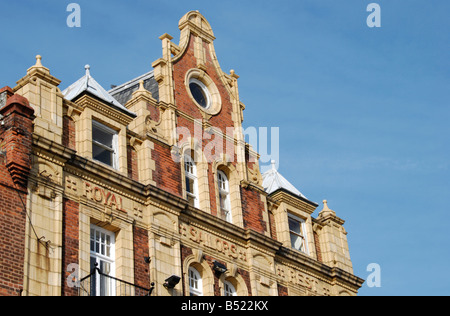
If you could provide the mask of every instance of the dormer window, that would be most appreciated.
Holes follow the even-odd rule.
[[[289,228],[291,243],[292,248],[299,251],[306,253],[307,253],[306,245],[305,222],[305,221],[294,215],[290,214],[288,216]]]
[[[114,130],[96,121],[92,121],[92,145],[93,159],[116,169],[118,168],[118,133]]]

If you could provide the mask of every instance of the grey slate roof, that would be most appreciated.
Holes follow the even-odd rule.
[[[117,100],[110,94],[91,76],[90,71],[90,65],[85,66],[86,73],[85,75],[62,92],[62,93],[67,100],[71,101],[84,93],[88,93],[100,99],[116,109],[133,117],[136,117],[136,114],[130,111],[125,107],[123,106],[121,102]]]
[[[291,193],[304,199],[308,199],[304,195],[287,180],[278,172],[275,166],[275,162],[272,160],[272,169],[266,172],[262,175],[263,179],[263,187],[265,191],[269,194],[273,193],[281,189],[289,191]]]
[[[132,93],[139,89],[139,81],[142,80],[144,81],[144,88],[151,92],[152,96],[159,102],[159,89],[158,84],[155,79],[153,70],[149,72],[136,78],[109,90],[109,94],[110,94],[122,104],[126,104],[132,97]]]

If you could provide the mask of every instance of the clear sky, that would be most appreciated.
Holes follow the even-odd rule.
[[[189,10],[199,10],[211,24],[216,37],[215,46],[221,68],[227,72],[233,68],[239,76],[240,98],[246,104],[244,127],[280,127],[279,171],[310,199],[318,203],[327,198],[329,207],[345,220],[355,274],[364,279],[368,277],[367,266],[374,262],[381,266],[381,288],[364,286],[359,295],[450,295],[450,275],[447,271],[450,259],[450,173],[449,169],[450,147],[450,97],[450,25],[448,0],[312,0],[166,1],[136,0],[124,1],[2,0],[0,87],[14,85],[35,62],[35,54],[43,55],[42,62],[61,83],[61,91],[84,75],[84,64],[90,64],[93,77],[106,88],[132,79],[151,70],[151,63],[162,56],[160,35],[170,33],[177,44],[179,38],[178,21]],[[71,1],[81,5],[81,28],[68,28],[66,7]],[[381,28],[368,28],[366,6],[373,1],[381,6]]]

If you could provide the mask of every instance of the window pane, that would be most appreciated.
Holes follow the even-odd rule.
[[[189,277],[189,281],[190,293],[191,296],[200,296],[202,295],[201,284],[201,277],[198,272],[198,271],[193,268],[190,268],[188,273]]]
[[[186,177],[186,191],[192,194],[195,194],[194,189],[195,180],[188,177]]]
[[[111,256],[110,249],[111,247],[110,246],[111,244],[110,237],[108,234],[106,237],[106,254],[109,258]]]
[[[303,239],[297,235],[293,234],[291,234],[291,244],[292,248],[296,249],[297,250],[303,250]]]
[[[224,292],[225,296],[235,296],[237,295],[236,291],[234,287],[230,282],[226,281],[224,283]]]
[[[113,134],[107,132],[99,128],[95,125],[93,125],[93,140],[94,140],[112,149],[113,147]]]
[[[220,206],[222,210],[229,210],[228,203],[228,195],[224,194],[220,194]]]
[[[192,95],[196,101],[201,107],[205,108],[208,106],[207,102],[207,98],[205,93],[201,86],[196,83],[190,83],[189,85]]]
[[[196,207],[196,198],[193,196],[188,194],[187,196],[188,202],[190,206]]]
[[[289,229],[290,231],[301,235],[301,226],[300,222],[297,221],[291,218],[289,218]]]
[[[227,180],[223,173],[221,172],[219,172],[218,175],[219,187],[220,189],[225,191],[227,190],[227,186],[226,184]]]
[[[194,166],[192,161],[188,160],[189,159],[191,158],[186,158],[185,166],[185,170],[187,174],[188,173],[192,175],[194,175]]]
[[[112,166],[113,158],[113,151],[108,150],[99,146],[95,144],[93,144],[93,159],[94,159],[110,166]]]

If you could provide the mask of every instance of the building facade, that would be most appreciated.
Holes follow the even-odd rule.
[[[179,21],[180,41],[177,46],[168,34],[161,35],[163,57],[153,62],[151,71],[107,91],[92,76],[90,67],[86,66],[84,76],[64,90],[59,87],[61,83],[42,63],[40,56],[14,88],[6,87],[0,90],[0,112],[2,123],[0,129],[0,295],[50,296],[105,295],[200,296],[256,296],[355,295],[364,281],[354,275],[343,221],[325,203],[315,219],[312,215],[319,205],[309,200],[274,168],[261,175],[256,152],[245,141],[242,129],[244,106],[239,97],[238,76],[234,71],[222,72],[214,50],[214,34],[208,21],[198,11],[190,11]]]

